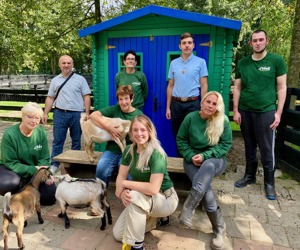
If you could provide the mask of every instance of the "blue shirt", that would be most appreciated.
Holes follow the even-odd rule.
[[[91,91],[88,84],[86,80],[83,76],[77,74],[73,74],[73,75],[68,81],[62,88],[57,98],[54,103],[54,106],[58,108],[63,109],[75,111],[80,111],[80,112],[84,111],[84,103],[83,96],[91,94]],[[55,97],[60,86],[66,79],[60,74],[52,79],[48,92],[48,96]]]
[[[172,92],[172,96],[179,97],[190,97],[199,96],[200,90],[200,78],[208,76],[208,72],[205,60],[192,54],[185,62],[181,57],[175,59],[171,62],[169,71],[168,78],[174,80],[174,86]]]

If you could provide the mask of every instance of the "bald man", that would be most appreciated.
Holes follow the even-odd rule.
[[[52,79],[45,103],[45,107],[42,120],[44,124],[47,122],[48,114],[53,106],[55,107],[53,115],[53,139],[50,170],[54,175],[59,169],[59,162],[52,160],[57,155],[62,153],[68,129],[70,130],[70,136],[72,140],[72,150],[80,150],[81,146],[81,137],[80,116],[82,112],[85,112],[87,119],[89,118],[90,108],[90,97],[91,91],[85,78],[72,72],[74,66],[73,59],[67,55],[62,55],[59,60],[59,67],[61,70],[60,74]]]

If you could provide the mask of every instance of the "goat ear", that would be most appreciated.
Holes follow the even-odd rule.
[[[131,127],[127,126],[124,131],[126,132],[124,133],[128,133],[129,132],[129,128]]]

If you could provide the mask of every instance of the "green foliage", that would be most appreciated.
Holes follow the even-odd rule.
[[[270,0],[266,1],[254,0],[249,1],[241,0],[153,0],[126,0],[122,1],[100,0],[91,1],[87,0],[67,0],[63,1],[49,0],[36,1],[32,0],[7,0],[0,2],[1,37],[0,42],[0,74],[41,73],[49,73],[56,74],[58,70],[58,57],[63,54],[69,54],[73,57],[77,71],[82,72],[85,68],[90,69],[91,59],[91,37],[79,38],[78,30],[94,24],[96,19],[102,21],[124,14],[151,4],[201,13],[239,20],[243,22],[240,34],[240,42],[235,52],[237,60],[252,52],[248,44],[250,33],[257,29],[265,29],[268,33],[270,40],[268,50],[282,55],[288,62],[292,33],[292,27],[296,0]]]

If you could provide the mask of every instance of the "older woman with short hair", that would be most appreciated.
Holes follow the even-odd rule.
[[[21,123],[16,124],[8,128],[3,135],[1,142],[0,173],[0,194],[3,195],[7,192],[17,193],[22,187],[28,183],[39,167],[45,166],[49,167],[50,161],[47,133],[46,129],[39,125],[43,112],[42,108],[37,103],[29,102],[21,109],[22,115],[22,119]],[[41,205],[51,205],[55,203],[55,195],[56,187],[52,179],[52,183],[41,183],[39,190],[41,194]]]

